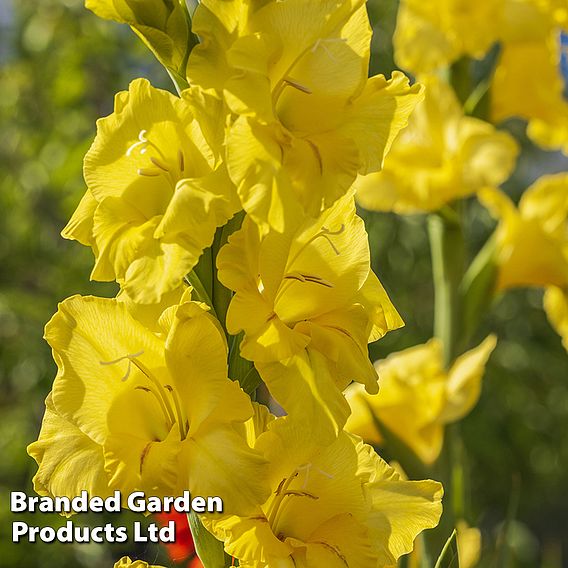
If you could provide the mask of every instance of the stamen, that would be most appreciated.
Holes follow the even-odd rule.
[[[340,228],[336,231],[330,231],[327,227],[323,226],[318,233],[317,233],[306,242],[296,253],[291,260],[287,263],[286,268],[290,267],[306,249],[312,243],[319,238],[322,237],[328,242],[335,253],[339,256],[340,252],[336,246],[333,243],[329,237],[339,235],[343,233],[345,229],[345,225],[341,224]]]
[[[313,92],[311,89],[305,86],[293,79],[289,77],[285,77],[283,80],[285,84],[289,85],[306,94],[312,94]]]
[[[120,381],[124,382],[129,378],[133,364],[149,379],[155,388],[150,388],[139,385],[133,390],[141,390],[152,394],[158,402],[166,419],[168,429],[170,429],[175,422],[173,414],[164,395],[163,388],[159,382],[144,365],[136,359],[145,353],[143,349],[141,351],[123,356],[111,361],[100,361],[100,365],[113,365],[126,360],[128,361],[127,371]]]
[[[332,283],[326,280],[315,275],[308,275],[297,272],[293,273],[290,273],[284,276],[282,280],[293,280],[298,281],[304,283],[308,282],[321,285],[328,288],[333,288],[334,286]]]
[[[321,154],[317,145],[310,140],[309,139],[305,139],[305,140],[310,146],[318,162],[319,169],[320,173],[320,175],[323,175],[323,160]]]
[[[156,399],[161,408],[162,411],[166,419],[166,424],[169,431],[173,425],[168,417],[167,409],[164,404],[159,395],[154,389],[142,386],[138,386],[133,390],[140,390],[144,392],[152,394]]]
[[[269,508],[267,515],[268,522],[272,526],[272,521],[275,517],[278,511],[278,509],[282,501],[283,495],[296,477],[299,475],[298,471],[294,471],[292,475],[286,479],[283,478],[275,492],[275,497]]]
[[[151,448],[151,446],[152,442],[149,442],[144,448],[141,454],[140,460],[140,464],[139,473],[142,474],[143,465],[146,458]]]
[[[174,401],[175,408],[177,415],[177,419],[180,435],[180,439],[184,440],[187,434],[186,427],[186,420],[182,410],[179,398],[176,393],[172,386],[168,384],[169,385],[165,385],[165,389],[169,392],[171,396]]]
[[[165,172],[169,173],[169,170],[167,166],[157,158],[153,157],[150,157],[150,161],[159,168],[163,170]]]
[[[325,227],[322,227],[321,233],[318,235],[326,239],[329,244],[338,257],[340,254],[340,252],[334,244],[330,238],[330,235],[335,236],[340,234],[344,232],[345,228],[345,224],[342,224],[339,230],[334,232],[331,231]]]
[[[276,531],[276,528],[288,504],[292,500],[288,499],[286,500],[287,497],[307,497],[313,500],[317,500],[320,498],[312,493],[306,491],[292,490],[288,490],[282,495],[277,512],[276,513],[270,526],[272,527],[273,531]]]
[[[158,170],[147,168],[138,168],[137,171],[138,175],[143,176],[152,177],[156,177],[161,175],[161,174]]]
[[[165,389],[160,382],[144,364],[137,359],[133,358],[131,361],[151,382],[156,389],[159,395],[158,399],[162,401],[162,409],[164,413],[169,421],[169,428],[176,422],[176,416],[168,399]]]
[[[178,149],[178,159],[179,163],[180,171],[182,174],[185,172],[185,160],[183,151],[180,149]]]
[[[159,147],[150,140],[147,135],[147,130],[141,130],[138,137],[138,141],[132,144],[126,151],[126,156],[132,157],[134,150],[140,148],[139,156],[148,156],[150,162],[154,167],[139,167],[137,170],[138,175],[149,177],[157,177],[165,174],[175,188],[176,180],[172,174],[169,161]],[[178,158],[182,175],[185,167],[183,155],[180,150],[178,153]],[[148,149],[151,148],[154,155],[149,155]]]

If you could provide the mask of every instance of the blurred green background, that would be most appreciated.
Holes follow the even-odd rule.
[[[56,370],[48,347],[42,339],[43,328],[61,300],[74,294],[114,295],[115,286],[89,282],[92,258],[91,251],[58,235],[83,194],[82,158],[95,134],[95,119],[111,112],[114,94],[138,76],[148,77],[154,85],[171,89],[168,77],[127,27],[103,21],[84,9],[81,0],[0,0],[0,321],[0,566],[83,567],[111,566],[124,552],[166,563],[164,551],[124,545],[11,544],[11,521],[20,518],[9,513],[9,491],[22,489],[33,495],[30,482],[36,467],[24,448],[37,437],[46,397]],[[490,362],[480,403],[461,425],[470,467],[469,486],[470,524],[480,527],[485,541],[481,566],[492,566],[506,544],[511,567],[568,567],[568,435],[568,357],[542,311],[542,292],[520,290],[502,297],[487,315],[474,343],[493,330],[501,340]],[[363,213],[370,234],[374,266],[407,324],[370,348],[373,359],[427,340],[432,336],[433,294],[425,218]],[[522,124],[513,122],[505,126],[517,136],[524,148],[518,169],[505,188],[516,199],[537,176],[568,169],[567,158],[537,150],[525,140]],[[397,4],[390,0],[369,0],[369,9],[374,26],[372,71],[390,73],[394,67],[391,43]],[[472,200],[468,203],[467,232],[472,257],[494,226],[489,216]],[[518,488],[519,503],[505,544],[502,531],[514,488]],[[63,522],[57,516],[35,515],[27,521],[44,526]],[[79,518],[76,522],[101,524],[101,518]]]

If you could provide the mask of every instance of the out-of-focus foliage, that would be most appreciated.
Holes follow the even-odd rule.
[[[48,347],[41,338],[43,326],[56,309],[57,302],[74,293],[114,295],[114,286],[86,283],[92,262],[90,251],[58,236],[84,191],[81,171],[82,159],[95,133],[95,119],[111,112],[113,95],[138,76],[150,78],[154,86],[172,89],[168,77],[126,27],[97,19],[85,10],[81,0],[0,0],[0,122],[3,130],[0,148],[0,473],[0,522],[5,534],[15,516],[7,513],[8,491],[25,490],[30,494],[34,464],[24,451],[27,444],[36,438],[43,409],[43,399],[56,372]],[[542,291],[514,290],[496,302],[471,344],[478,344],[490,331],[500,336],[498,346],[488,366],[480,402],[461,425],[469,468],[467,479],[471,513],[468,524],[481,527],[484,541],[480,566],[488,566],[506,549],[513,567],[560,567],[560,555],[568,556],[566,529],[568,510],[565,489],[568,484],[568,381],[565,351],[542,310]],[[407,324],[370,348],[372,361],[428,340],[432,336],[433,294],[428,242],[424,218],[363,212],[372,245],[373,265]],[[4,537],[0,541],[0,563],[7,566],[72,567],[109,565],[124,552],[134,556],[133,543],[112,550],[106,545],[14,544]],[[504,188],[516,203],[524,189],[543,173],[567,170],[567,158],[538,150],[523,137],[523,125],[515,120],[505,125],[524,146],[517,171]],[[394,70],[391,40],[398,4],[393,0],[369,0],[369,10],[374,26],[372,74]],[[472,199],[466,203],[471,258],[494,228],[494,220]],[[141,549],[139,555],[156,564],[167,564],[164,554]],[[59,516],[34,515],[29,523],[61,525]],[[506,531],[508,546],[503,545],[503,522],[517,499],[518,504]],[[101,518],[91,517],[83,522],[101,524]]]

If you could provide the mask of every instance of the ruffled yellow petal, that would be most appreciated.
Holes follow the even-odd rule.
[[[364,175],[381,169],[384,160],[389,151],[394,140],[401,130],[407,126],[410,114],[424,96],[423,86],[416,84],[410,87],[408,79],[405,75],[399,72],[394,72],[390,81],[382,76],[375,76],[370,79],[360,97],[354,103],[349,114],[341,128],[341,132],[355,140],[359,151],[360,161],[359,174]]]
[[[146,562],[142,560],[138,560],[132,561],[130,557],[124,556],[114,564],[114,568],[166,568],[158,565],[150,565]]]
[[[218,496],[222,498],[224,511],[235,512],[244,515],[254,512],[258,506],[265,501],[269,493],[269,488],[265,482],[267,461],[257,452],[253,451],[246,443],[243,429],[242,433],[231,426],[219,423],[208,429],[203,429],[195,436],[186,440],[180,462],[186,466],[188,473],[187,481],[193,496]],[[237,397],[232,401],[239,404]]]
[[[518,152],[517,145],[511,136],[478,119],[465,116],[450,86],[438,78],[431,77],[424,80],[427,95],[410,117],[408,126],[395,141],[381,172],[359,177],[355,184],[358,202],[367,209],[408,214],[438,210],[452,200],[469,196],[483,188],[497,186],[507,179],[513,170]]]
[[[480,59],[497,39],[501,28],[503,3],[492,0],[482,0],[474,4],[463,0],[436,0],[428,3],[417,0],[403,0],[400,5],[394,38],[395,56],[398,65],[404,69],[415,73],[426,73],[446,67],[465,54]]]
[[[359,441],[357,446],[362,477],[367,479],[364,488],[372,508],[369,522],[371,536],[379,566],[395,564],[399,557],[411,551],[416,537],[422,531],[436,526],[442,513],[442,504],[443,488],[441,484],[432,480],[420,481],[409,481],[402,479],[398,473],[370,449]]]
[[[192,30],[200,38],[200,42],[192,51],[189,58],[187,72],[189,83],[199,85],[205,89],[213,89],[221,93],[225,83],[233,72],[227,61],[227,54],[232,44],[245,31],[250,3],[245,0],[222,1],[218,0],[202,0],[192,16]]]
[[[144,360],[158,368],[163,365],[163,351],[160,340],[129,315],[125,306],[114,301],[92,297],[74,296],[61,303],[57,312],[46,326],[45,337],[52,348],[60,370],[53,386],[52,399],[55,408],[60,415],[71,422],[98,444],[103,445],[109,430],[106,419],[110,408],[117,396],[132,388],[132,382],[137,383],[141,380],[141,372],[126,360],[112,363],[119,358],[142,352]],[[130,381],[122,379],[128,374]]]
[[[76,240],[86,246],[96,247],[96,243],[93,240],[93,218],[98,202],[88,190],[84,195],[68,223],[61,233],[64,238]],[[97,248],[93,248],[96,257],[98,255]]]
[[[363,385],[354,383],[345,390],[345,395],[351,409],[351,413],[348,418],[345,427],[346,431],[359,436],[367,442],[374,445],[379,445],[384,441],[373,417],[373,412],[370,404],[367,400],[366,392]]]
[[[441,343],[436,340],[392,354],[386,360],[375,363],[379,376],[380,390],[377,395],[368,395],[358,384],[347,388],[346,395],[352,410],[345,427],[347,431],[360,436],[367,441],[380,445],[384,442],[379,423],[407,446],[426,464],[433,463],[439,455],[443,445],[445,424],[461,419],[473,408],[479,398],[486,362],[495,346],[496,339],[491,335],[479,346],[458,358],[448,374],[443,368]]]
[[[390,331],[398,329],[404,326],[404,321],[396,309],[389,297],[382,284],[374,272],[370,271],[368,277],[359,292],[359,300],[371,317],[372,328],[370,333],[369,342],[373,342],[383,337]]]
[[[193,302],[183,304],[177,309],[166,342],[165,356],[168,367],[188,413],[192,418],[189,431],[190,435],[198,430],[200,426],[211,414],[220,402],[226,384],[230,384],[227,378],[227,346],[225,337],[216,320],[199,304]],[[243,395],[242,403],[235,406],[236,417],[243,422],[252,415],[252,408],[247,397]]]
[[[491,335],[484,340],[480,345],[457,358],[448,373],[447,386],[447,403],[440,417],[442,422],[453,422],[461,419],[470,412],[477,402],[481,393],[481,386],[486,364],[497,343],[497,336]]]
[[[46,409],[38,440],[28,446],[27,452],[37,463],[39,467],[33,479],[34,490],[39,494],[45,496],[65,496],[71,498],[78,496],[84,489],[92,496],[108,497],[111,492],[104,469],[103,448],[76,426],[58,414],[53,405],[51,393],[46,400]]]
[[[519,205],[519,210],[524,218],[538,221],[547,233],[560,241],[568,241],[565,234],[566,224],[568,217],[568,172],[540,177],[522,196]]]
[[[305,424],[311,424],[314,431],[324,443],[333,440],[342,429],[350,412],[349,406],[340,390],[338,389],[327,365],[325,356],[317,351],[309,349],[283,362],[263,363],[257,363],[256,367],[274,397],[286,412]]]
[[[334,373],[341,389],[353,379],[364,382],[373,391],[376,381],[374,372],[368,362],[367,343],[380,337],[388,331],[401,325],[401,320],[377,278],[369,272],[369,249],[363,222],[356,214],[352,197],[346,196],[315,220],[306,221],[294,232],[279,233],[272,231],[266,234],[247,217],[241,230],[231,236],[227,245],[220,251],[217,261],[219,279],[236,293],[227,312],[227,328],[233,335],[244,329],[245,337],[241,344],[241,355],[258,363],[284,360],[299,354],[309,345],[326,355],[330,362],[338,371]]]
[[[544,37],[531,38],[505,44],[501,53],[492,86],[492,114],[495,121],[503,120],[514,116],[526,119],[529,123],[527,133],[536,143],[548,149],[559,149],[568,154],[568,101],[564,94],[565,87],[560,65],[560,34],[558,30],[553,30]],[[527,81],[526,68],[531,68],[531,79]],[[523,93],[522,97],[514,96],[521,88]]]
[[[108,417],[110,433],[104,445],[104,453],[106,469],[109,475],[109,486],[119,490],[125,496],[137,490],[142,490],[148,494],[163,497],[167,495],[178,494],[186,488],[187,479],[180,479],[179,455],[181,450],[180,435],[174,427],[161,438],[156,438],[154,433],[150,429],[150,425],[161,418],[158,413],[151,414],[153,407],[147,404],[148,396],[145,392],[138,397],[130,395],[127,399],[116,403]],[[150,414],[140,414],[149,410]],[[133,409],[131,405],[136,404],[137,408]]]
[[[562,226],[566,219],[568,195],[565,173],[555,176],[545,176],[527,191],[525,199],[521,201],[518,211],[506,195],[496,190],[483,190],[479,196],[481,201],[493,215],[501,220],[497,230],[497,248],[496,259],[499,269],[497,285],[498,290],[522,286],[535,286],[544,287],[551,286],[565,287],[568,283],[568,252]]]
[[[551,287],[546,290],[544,298],[544,305],[546,313],[550,322],[561,337],[564,347],[568,352],[568,294],[564,291],[555,287]]]

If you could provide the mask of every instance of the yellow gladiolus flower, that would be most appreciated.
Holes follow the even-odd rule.
[[[563,46],[559,30],[554,30],[542,38],[533,38],[507,43],[503,47],[495,73],[491,93],[493,120],[498,121],[513,117],[519,117],[528,121],[527,134],[535,143],[548,149],[559,149],[568,155],[568,100],[565,93],[568,80],[563,75],[561,68],[561,51],[567,49],[568,41]],[[526,68],[531,68],[531,79],[527,81]],[[523,95],[517,96],[520,91]]]
[[[190,26],[188,13],[183,3],[177,0],[85,0],[86,7],[97,15],[102,18],[130,25],[132,29],[155,55],[164,66],[184,77],[190,41]]]
[[[222,283],[235,292],[227,313],[227,329],[232,335],[244,330],[244,338],[241,343],[241,356],[254,362],[273,395],[289,414],[298,409],[298,415],[310,416],[305,406],[311,404],[336,423],[334,437],[341,428],[349,411],[341,392],[353,379],[362,382],[370,392],[377,392],[377,376],[368,358],[367,343],[402,325],[400,318],[379,281],[370,269],[368,241],[363,222],[356,214],[352,196],[346,196],[315,220],[306,221],[297,231],[283,234],[272,230],[266,236],[250,218],[246,218],[240,231],[230,237],[228,245],[222,248],[217,258],[218,276]],[[312,418],[319,427],[323,420]]]
[[[480,200],[500,222],[497,231],[497,246],[495,258],[498,268],[496,292],[516,287],[546,287],[544,305],[549,321],[563,339],[564,346],[568,349],[568,304],[566,299],[568,288],[568,174],[562,173],[541,177],[523,194],[517,208],[504,193],[496,191],[480,192]]]
[[[150,565],[146,562],[142,560],[138,560],[132,561],[130,557],[124,556],[114,564],[114,568],[165,568],[162,566],[154,565]]]
[[[156,496],[175,495],[188,488],[194,495],[223,497],[225,508],[235,511],[247,511],[267,498],[262,480],[266,461],[246,443],[245,422],[253,413],[249,397],[227,377],[227,346],[219,324],[202,305],[195,302],[184,302],[165,311],[161,319],[161,334],[153,333],[129,315],[125,305],[114,300],[75,296],[63,302],[46,328],[46,339],[51,346],[59,369],[48,404],[39,440],[29,445],[28,452],[39,463],[33,486],[40,495],[62,495],[74,497],[82,488],[100,496],[118,488],[125,495],[137,489]]]
[[[380,169],[384,157],[397,133],[406,126],[408,117],[421,95],[421,86],[410,86],[406,77],[397,71],[389,81],[382,76],[368,77],[371,29],[363,0],[266,2],[254,6],[241,0],[206,0],[196,9],[193,29],[204,41],[191,52],[187,75],[192,83],[222,93],[235,116],[227,136],[227,166],[231,177],[236,184],[244,208],[257,224],[282,232],[296,227],[306,215],[315,217],[347,192],[358,173],[366,174]]]
[[[255,513],[247,517],[233,515],[205,516],[204,524],[216,537],[224,542],[226,552],[238,559],[243,568],[301,567],[310,568],[353,566],[359,568],[382,568],[395,564],[398,558],[411,550],[416,536],[425,529],[436,526],[441,514],[442,485],[433,481],[405,481],[367,446],[357,438],[342,432],[332,444],[322,447],[310,435],[310,430],[300,428],[285,417],[272,422],[267,432],[260,435],[255,447],[262,450],[270,463],[269,479],[274,492]]]
[[[546,148],[562,150],[568,154],[568,100],[565,95],[567,81],[566,72],[562,68],[562,51],[567,48],[566,36],[561,30],[568,31],[568,9],[564,0],[510,0],[506,3],[505,20],[501,34],[503,45],[494,76],[491,93],[492,117],[495,122],[512,117],[520,117],[528,121],[527,133],[534,142]],[[531,68],[531,80],[527,81],[526,68]],[[523,94],[522,98],[517,95],[520,88]]]
[[[374,416],[387,428],[403,442],[426,464],[432,464],[439,455],[443,444],[444,426],[465,417],[476,404],[481,392],[481,382],[487,361],[496,345],[496,337],[490,336],[477,347],[460,356],[446,373],[443,367],[442,344],[436,339],[391,355],[386,359],[375,364],[381,379],[381,389],[378,395],[370,396],[357,385],[350,387],[345,393],[353,411],[346,425],[347,430],[363,437],[366,441],[380,445],[383,439]]]
[[[568,286],[568,238],[566,230],[568,215],[568,173],[543,176],[523,194],[517,208],[505,193],[495,190],[485,190],[479,193],[480,200],[500,222],[497,231],[497,246],[496,259],[499,269],[496,287],[498,291],[514,287],[534,286],[539,287],[555,286],[563,289]]]
[[[481,58],[496,40],[499,32],[503,11],[503,0],[481,0],[474,3],[469,0],[437,0],[426,2],[419,0],[401,0],[399,8],[397,23],[394,36],[395,58],[399,66],[415,74],[428,73],[441,68],[447,67],[462,56]]]
[[[535,143],[550,149],[560,149],[568,154],[568,101],[565,96],[566,73],[561,66],[562,50],[566,49],[566,35],[562,36],[561,30],[568,31],[568,11],[565,0],[485,0],[475,3],[465,0],[438,0],[431,2],[416,0],[401,0],[396,30],[394,36],[395,58],[399,66],[418,75],[446,68],[463,56],[483,58],[494,43],[501,42],[501,48],[491,90],[492,120],[496,122],[512,117],[520,117],[528,121],[528,134]],[[531,78],[527,81],[526,68],[531,68]]]
[[[359,204],[369,210],[382,211],[394,211],[401,214],[435,211],[452,200],[470,196],[483,187],[498,186],[507,179],[513,170],[518,152],[517,143],[508,133],[498,131],[488,123],[465,115],[450,86],[436,77],[431,77],[423,81],[426,87],[426,99],[419,104],[409,120],[409,125],[395,140],[381,172],[359,177],[355,185]]]
[[[115,113],[98,121],[97,137],[85,158],[84,172],[88,190],[63,233],[64,237],[74,239],[92,247],[96,260],[91,277],[96,280],[117,281],[134,301],[141,303],[159,303],[162,297],[180,286],[183,276],[195,266],[203,250],[211,245],[217,227],[223,225],[240,207],[235,189],[227,175],[219,154],[223,133],[219,101],[194,89],[185,92],[183,99],[154,88],[145,80],[140,79],[131,83],[129,90],[115,96]]]

